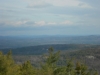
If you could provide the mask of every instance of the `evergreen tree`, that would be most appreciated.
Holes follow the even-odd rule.
[[[42,70],[44,74],[45,75],[54,75],[56,70],[57,70],[57,66],[56,62],[58,61],[59,57],[59,52],[54,53],[54,49],[51,47],[50,49],[49,47],[49,52],[47,53],[49,53],[47,57],[46,61],[44,65],[42,65]]]
[[[66,70],[66,74],[69,75],[73,74],[74,72],[74,67],[73,69],[74,65],[72,61],[73,60],[68,60],[67,63]]]
[[[21,65],[20,66],[20,75],[35,75],[36,71],[35,73],[35,70],[31,64],[30,61],[27,61]]]
[[[7,53],[7,55],[2,54],[2,52],[0,52],[0,75],[18,75],[19,72],[18,71],[17,67],[18,67],[14,62],[12,58],[11,51]]]

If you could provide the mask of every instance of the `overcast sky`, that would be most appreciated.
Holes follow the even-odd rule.
[[[0,0],[0,36],[17,35],[100,35],[100,0]]]

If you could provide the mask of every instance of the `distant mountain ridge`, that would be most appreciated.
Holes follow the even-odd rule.
[[[84,50],[88,48],[88,49],[91,48],[98,48],[99,47],[100,49],[100,45],[94,45],[80,44],[53,44],[49,45],[45,45],[31,46],[18,48],[14,48],[2,49],[0,50],[3,51],[5,53],[6,53],[10,50],[12,50],[13,54],[16,55],[40,55],[48,52],[48,49],[51,47],[53,47],[55,51],[60,51],[61,50],[62,51],[67,50],[71,51],[72,50]]]
[[[0,36],[0,49],[11,48],[17,48],[29,46],[45,45],[50,44],[89,44],[100,45],[100,36],[98,35],[91,35],[89,36],[12,36],[14,37],[10,36]]]

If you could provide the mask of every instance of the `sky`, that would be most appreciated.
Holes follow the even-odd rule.
[[[100,0],[0,0],[0,36],[9,36],[26,35],[100,35]]]

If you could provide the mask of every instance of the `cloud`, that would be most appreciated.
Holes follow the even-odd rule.
[[[36,22],[28,20],[21,20],[17,21],[0,21],[0,26],[6,26],[19,27],[27,27],[38,26],[42,26],[46,25],[46,22],[44,21],[40,21]]]
[[[72,25],[74,23],[68,20],[65,21],[60,23],[63,25]]]
[[[40,22],[35,22],[35,25],[42,26],[43,26],[47,23],[44,21],[38,21]]]
[[[60,22],[59,23],[55,22],[50,22],[42,21],[34,22],[34,26],[60,26],[65,25],[63,26],[67,25],[66,26],[74,24],[72,23],[74,22],[67,20],[66,21]]]
[[[46,24],[51,25],[56,25],[58,23],[54,22],[49,22]]]
[[[58,22],[52,22],[40,21],[36,21],[24,20],[20,20],[18,21],[0,21],[0,26],[6,26],[19,27],[34,27],[47,26],[58,26],[67,25],[65,26],[70,25],[72,25],[74,23],[68,20],[61,22],[56,23]]]
[[[38,27],[55,27],[62,26],[62,27],[66,26],[70,27],[69,26],[73,27],[74,26],[98,26],[100,21],[99,19],[91,19],[87,18],[83,19],[85,17],[81,18],[79,19],[81,20],[75,20],[77,21],[73,20],[63,20],[59,22],[60,21],[48,21],[42,20],[38,21],[26,20],[28,19],[24,20],[19,20],[15,21],[11,20],[7,21],[9,20],[0,20],[0,27],[14,27],[16,28],[19,27],[17,28],[22,27],[28,28],[27,27],[31,28]]]
[[[27,20],[20,20],[18,21],[0,21],[0,25],[7,26],[11,26],[18,27],[24,25],[29,21]]]
[[[60,23],[52,22],[40,21],[36,22],[35,21],[35,26],[56,26]]]

